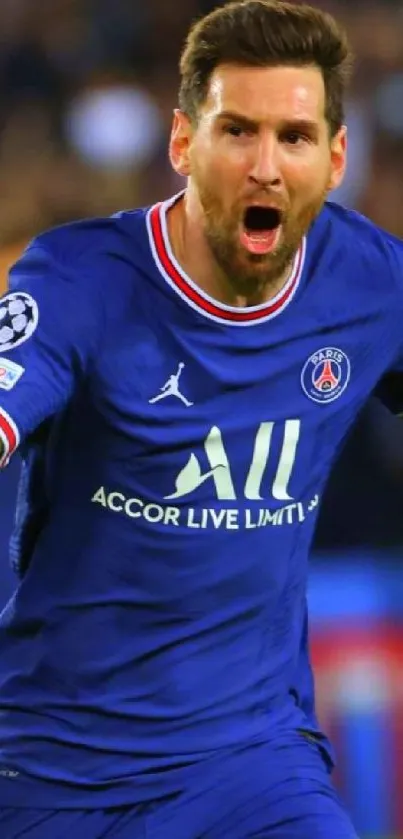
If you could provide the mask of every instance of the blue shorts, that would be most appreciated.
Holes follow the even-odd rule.
[[[164,803],[100,810],[53,810],[0,808],[0,839],[253,839],[357,839],[357,835],[332,785],[328,767],[317,744],[297,734],[286,734],[269,744],[259,745],[207,762],[198,776],[193,773],[189,788],[174,799]]]

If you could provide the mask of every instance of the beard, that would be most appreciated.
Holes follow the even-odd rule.
[[[306,234],[315,218],[319,215],[327,196],[327,190],[323,189],[315,199],[295,213],[285,208],[282,212],[280,241],[277,247],[267,254],[252,254],[240,244],[239,232],[243,219],[243,210],[234,209],[230,216],[224,212],[220,199],[213,190],[205,186],[201,188],[198,183],[199,200],[204,214],[204,234],[216,262],[224,278],[237,295],[260,299],[265,291],[273,294],[280,290],[287,277],[303,238]]]

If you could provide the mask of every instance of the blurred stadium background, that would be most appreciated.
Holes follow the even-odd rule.
[[[176,104],[178,55],[189,20],[219,4],[203,0],[0,0],[0,284],[5,287],[8,268],[29,239],[42,229],[80,217],[111,213],[120,208],[147,204],[173,193],[181,185],[168,165],[166,149],[172,109]],[[380,839],[403,835],[403,486],[387,484],[369,460],[360,433],[353,434],[348,449],[334,473],[320,523],[312,565],[310,591],[312,645],[319,699],[319,713],[338,750],[337,780],[362,837]],[[403,0],[340,0],[333,2],[311,1],[336,13],[346,24],[358,58],[348,109],[350,154],[347,180],[335,199],[359,209],[396,235],[403,236]],[[8,567],[7,546],[12,520],[19,460],[13,462],[0,480],[0,607],[16,584]]]

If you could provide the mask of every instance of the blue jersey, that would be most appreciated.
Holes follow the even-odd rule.
[[[22,579],[0,621],[0,805],[103,807],[132,804],[179,791],[183,775],[210,758],[299,729],[316,731],[309,668],[305,649],[308,555],[322,492],[336,454],[357,414],[383,374],[399,365],[403,341],[403,246],[358,215],[328,203],[302,242],[286,285],[271,302],[244,310],[223,305],[203,293],[177,264],[167,239],[166,204],[62,227],[36,238],[11,273],[11,289],[0,303],[0,431],[8,458],[19,444],[24,461],[11,557]]]

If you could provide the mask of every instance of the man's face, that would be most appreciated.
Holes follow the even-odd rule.
[[[325,90],[321,71],[314,67],[268,67],[260,68],[221,64],[213,73],[206,100],[201,108],[197,125],[192,126],[186,116],[177,113],[176,136],[182,136],[182,173],[188,176],[189,189],[196,199],[205,235],[217,263],[239,293],[252,293],[263,285],[274,283],[284,274],[312,221],[321,210],[328,191],[338,185],[342,179],[345,162],[345,129],[331,140],[325,113]]]

